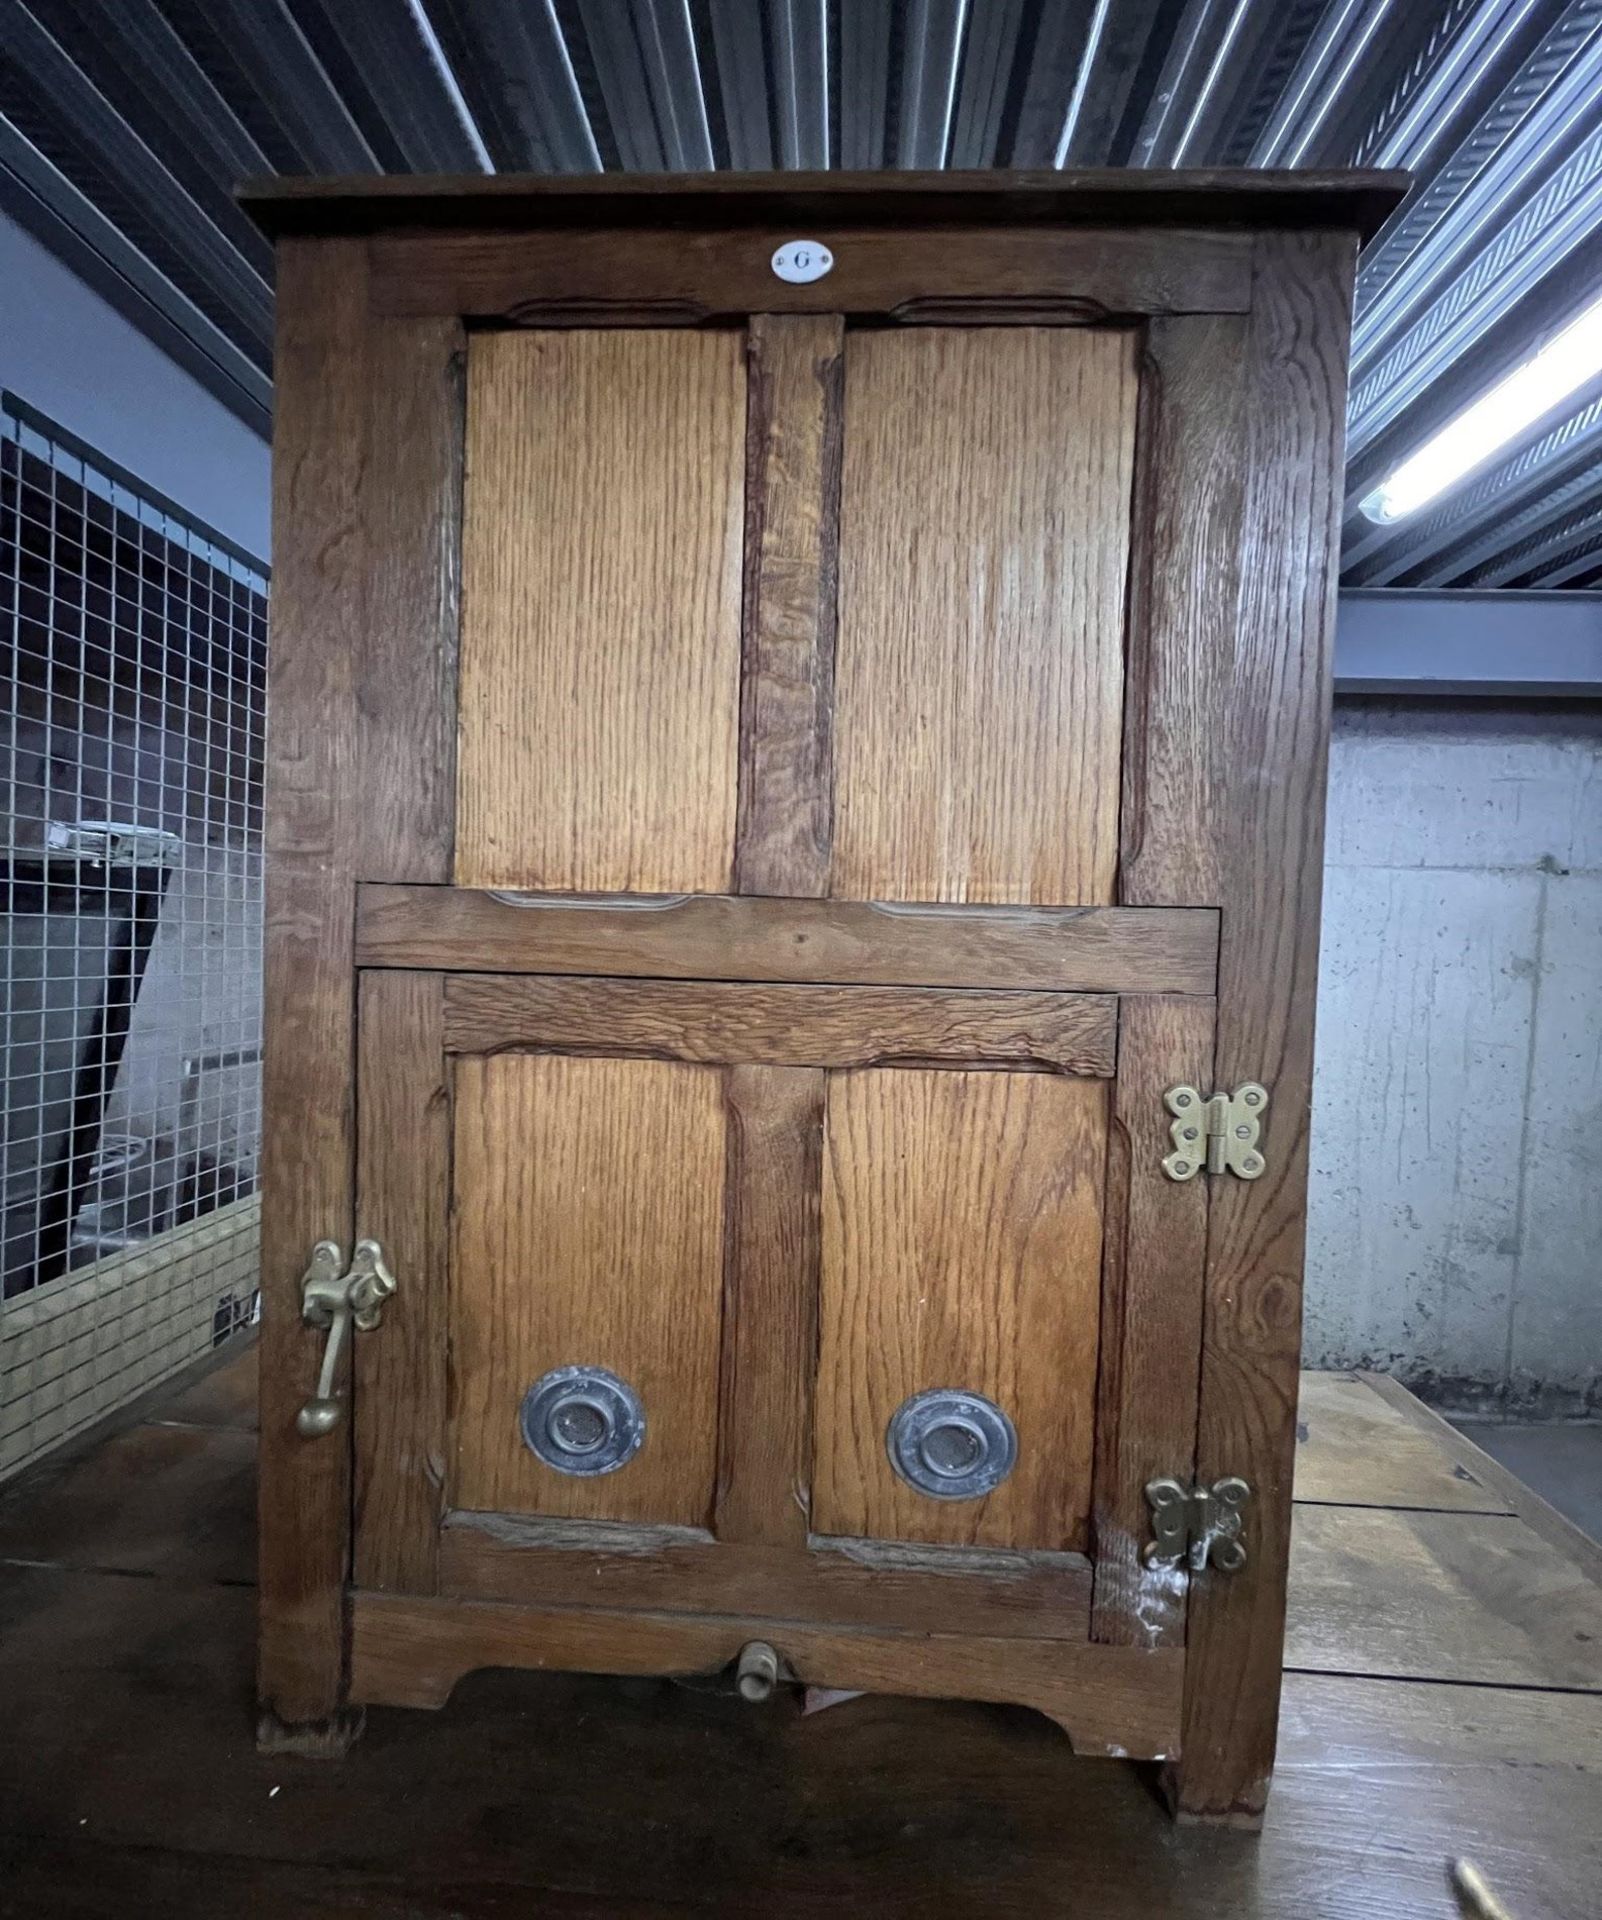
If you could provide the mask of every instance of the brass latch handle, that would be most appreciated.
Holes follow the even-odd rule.
[[[316,1392],[300,1409],[296,1417],[297,1431],[307,1439],[327,1434],[338,1424],[343,1407],[335,1386],[346,1339],[352,1328],[369,1331],[380,1324],[383,1303],[396,1291],[397,1283],[387,1265],[380,1244],[373,1240],[358,1241],[349,1270],[343,1271],[343,1253],[336,1242],[318,1241],[302,1282],[302,1318],[308,1325],[328,1331]]]

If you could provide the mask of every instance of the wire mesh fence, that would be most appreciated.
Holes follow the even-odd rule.
[[[4,1477],[194,1358],[254,1316],[257,1286],[263,741],[267,579],[257,562],[10,394],[0,394],[0,767],[7,799],[0,908],[0,1071],[3,1075],[3,1292],[0,1296],[0,1477]]]

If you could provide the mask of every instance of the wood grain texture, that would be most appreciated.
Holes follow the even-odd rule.
[[[435,1591],[437,1543],[445,1487],[451,1119],[448,1067],[443,1044],[442,978],[437,974],[395,972],[363,974],[359,989],[357,1236],[378,1239],[398,1283],[378,1329],[354,1339],[354,1579],[368,1588],[425,1593]]]
[[[466,344],[459,319],[449,316],[431,321],[369,321],[365,339],[369,466],[361,482],[362,516],[371,558],[364,627],[367,642],[359,684],[359,768],[360,877],[368,881],[445,882],[451,878],[455,829],[457,714]]]
[[[1006,232],[972,224],[924,231],[887,224],[849,231],[829,221],[806,236],[830,247],[836,263],[824,280],[800,285],[781,282],[771,272],[772,251],[795,234],[762,226],[689,232],[681,220],[645,230],[616,227],[506,234],[480,230],[377,238],[373,244],[376,307],[380,313],[450,315],[550,326],[571,310],[580,324],[603,325],[609,309],[617,309],[623,324],[637,324],[642,306],[658,308],[665,324],[683,327],[716,316],[889,313],[921,299],[1073,302],[1083,317],[1244,310],[1249,300],[1250,244],[1245,235],[1195,228],[1179,233],[1051,228]]]
[[[751,319],[747,340],[746,568],[739,794],[734,886],[738,893],[820,897],[827,893],[832,823],[832,716],[839,494],[843,322],[838,314],[792,318],[760,312]]]
[[[449,1497],[453,1507],[688,1524],[703,1524],[711,1511],[715,1479],[719,1329],[723,1275],[725,1125],[722,1076],[716,1069],[652,1061],[507,1055],[457,1064]],[[517,1418],[525,1389],[548,1370],[573,1363],[607,1367],[634,1387],[646,1409],[647,1439],[635,1458],[613,1474],[579,1479],[544,1466],[523,1444]]]
[[[1290,1669],[1354,1672],[1403,1678],[1602,1692],[1602,1590],[1584,1567],[1539,1538],[1517,1516],[1393,1511],[1374,1508],[1297,1506],[1293,1530],[1290,1583],[1296,1600],[1284,1658]]]
[[[457,882],[586,891],[726,891],[730,883],[735,819],[745,416],[740,339],[732,332],[585,332],[476,335],[469,354]]]
[[[715,1527],[720,1540],[803,1546],[808,1526],[812,1367],[815,1352],[820,1251],[819,1199],[825,1075],[814,1068],[749,1064],[732,1067],[727,1076],[726,1267]]]
[[[353,1222],[355,985],[351,939],[353,885],[364,876],[421,882],[447,879],[453,834],[450,735],[455,661],[455,537],[461,457],[460,329],[456,321],[372,322],[365,247],[358,243],[287,242],[280,255],[274,467],[274,587],[269,672],[262,1188],[262,1263],[261,1704],[289,1726],[335,1714],[343,1669],[342,1583],[348,1554],[350,1424],[310,1445],[294,1431],[294,1414],[314,1389],[322,1342],[300,1319],[300,1280],[317,1239],[351,1245]]]
[[[1179,1082],[1201,1085],[1210,1070],[1213,1042],[1213,1007],[1203,1000],[1133,997],[1120,1002],[1119,1069],[1112,1096],[1099,1374],[1097,1384],[1094,1528],[1096,1575],[1093,1638],[1117,1644],[1160,1645],[1183,1642],[1187,1581],[1170,1570],[1146,1567],[1141,1554],[1152,1533],[1145,1486],[1155,1476],[1189,1477],[1193,1471],[1209,1182],[1205,1177],[1180,1185],[1166,1178],[1160,1163],[1173,1146],[1162,1095]]]
[[[1513,1508],[1474,1471],[1459,1460],[1449,1443],[1422,1428],[1362,1379],[1349,1374],[1303,1372],[1300,1382],[1293,1495],[1298,1502],[1492,1513],[1510,1513]]]
[[[1174,1782],[1181,1811],[1193,1816],[1255,1820],[1263,1807],[1274,1754],[1293,1467],[1324,800],[1348,350],[1356,240],[1346,235],[1261,236],[1246,360],[1248,489],[1243,521],[1240,612],[1235,647],[1217,689],[1216,724],[1228,730],[1231,807],[1218,831],[1227,849],[1214,1080],[1225,1087],[1256,1079],[1271,1088],[1273,1107],[1264,1138],[1269,1172],[1259,1180],[1212,1183],[1196,1470],[1205,1481],[1239,1472],[1255,1489],[1248,1529],[1251,1578],[1203,1576],[1189,1597],[1185,1757]]]
[[[832,892],[841,898],[1095,905],[1113,899],[1124,678],[1123,635],[1137,376],[1134,333],[1022,327],[853,334],[847,346],[837,659],[836,812]]]
[[[1221,703],[1222,677],[1233,654],[1240,592],[1241,524],[1247,477],[1245,446],[1246,319],[1239,316],[1207,316],[1176,322],[1155,320],[1147,330],[1142,370],[1131,573],[1119,897],[1124,903],[1215,904],[1223,897],[1225,837],[1217,828],[1232,802],[1227,707]]]
[[[529,1049],[640,1054],[705,1063],[842,1068],[893,1063],[1008,1064],[1111,1077],[1117,1048],[1117,1001],[1110,996],[908,988],[634,981],[587,977],[470,975],[450,978],[445,989],[445,1043],[452,1051],[468,1053]]]
[[[1020,989],[1089,992],[1212,994],[1215,983],[1219,919],[1216,910],[991,908],[728,897],[580,901],[456,888],[379,886],[358,890],[358,963],[454,971]]]
[[[1108,1101],[1102,1084],[1056,1077],[969,1073],[865,1072],[832,1077],[826,1112],[813,1528],[821,1534],[1060,1550],[1083,1546],[1088,1518]],[[886,1453],[887,1422],[909,1395],[937,1386],[985,1393],[1010,1416],[1018,1433],[1018,1461],[1009,1477],[981,1500],[941,1502],[918,1493],[895,1476]]]
[[[1030,1705],[1061,1722],[1079,1754],[1115,1750],[1126,1757],[1161,1758],[1169,1751],[1177,1730],[1183,1655],[1067,1642],[843,1630],[747,1616],[700,1616],[524,1607],[359,1593],[353,1599],[352,1693],[360,1702],[439,1707],[463,1674],[484,1666],[563,1667],[613,1673],[684,1674],[714,1671],[732,1662],[749,1639],[769,1639],[798,1679],[808,1684],[883,1693],[961,1697]]]
[[[595,1604],[694,1613],[741,1613],[848,1626],[1055,1640],[1087,1638],[1091,1568],[1080,1555],[1007,1552],[956,1547],[892,1548],[881,1542],[813,1539],[717,1540],[694,1528],[629,1528],[593,1523],[508,1520],[504,1515],[451,1514],[441,1539],[441,1591],[457,1597],[539,1605]]]
[[[352,1221],[354,1020],[349,888],[357,870],[357,690],[364,663],[368,550],[364,538],[367,408],[365,257],[360,243],[301,243],[280,249],[273,470],[274,582],[271,615],[266,813],[261,1287],[262,1291],[259,1694],[262,1706],[287,1722],[313,1722],[336,1714],[343,1687],[343,1582],[348,1555],[349,1424],[314,1445],[295,1434],[295,1414],[316,1387],[321,1345],[300,1320],[300,1282],[314,1243],[327,1237],[348,1248]]]

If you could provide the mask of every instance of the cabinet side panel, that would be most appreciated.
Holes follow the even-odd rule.
[[[460,329],[452,319],[373,321],[365,245],[356,241],[288,241],[280,248],[267,794],[262,1189],[261,1703],[283,1723],[319,1722],[337,1711],[344,1676],[342,1582],[349,1549],[350,1422],[311,1442],[295,1433],[294,1414],[315,1389],[322,1342],[300,1317],[300,1284],[315,1242],[330,1238],[349,1254],[353,1229],[355,986],[353,942],[356,883],[369,878],[432,882],[448,878],[453,805],[448,737],[454,725],[455,551],[460,463]]]
[[[1105,1083],[1061,1076],[914,1071],[867,1071],[832,1075],[827,1100],[823,1184],[823,1240],[813,1528],[819,1533],[943,1543],[1061,1549],[1082,1546],[1088,1511],[1108,1098]],[[916,1492],[893,1473],[886,1451],[887,1423],[907,1397],[930,1388],[971,1389],[995,1401],[1016,1425],[1019,1458],[1009,1477],[983,1498],[947,1502]]]
[[[460,1060],[456,1079],[454,1223],[450,1318],[452,1393],[448,1471],[450,1505],[457,1508],[691,1525],[706,1525],[713,1503],[723,1258],[726,1129],[723,1073],[716,1068],[648,1060],[511,1054]],[[527,1388],[550,1370],[571,1365],[605,1367],[634,1389],[645,1407],[646,1441],[632,1460],[609,1474],[576,1478],[545,1465],[522,1443],[518,1411]]]
[[[358,687],[363,657],[366,549],[362,526],[367,383],[365,250],[358,242],[300,242],[279,248],[273,477],[274,528],[267,758],[261,1281],[262,1292],[259,1690],[262,1707],[288,1724],[326,1720],[340,1707],[344,1681],[343,1581],[348,1555],[349,1423],[311,1443],[296,1434],[295,1414],[316,1389],[321,1343],[301,1321],[300,1282],[315,1242],[328,1237],[349,1252],[352,1205],[354,1037],[353,908]]]
[[[1134,331],[1020,327],[863,332],[847,336],[836,684],[836,821],[832,892],[837,898],[1076,904],[1111,902],[1116,868],[1124,664],[1123,638],[1138,370]]]
[[[1211,1194],[1197,1452],[1200,1479],[1242,1474],[1254,1489],[1247,1527],[1248,1566],[1239,1576],[1202,1575],[1191,1594],[1187,1634],[1186,1727],[1176,1786],[1182,1812],[1254,1820],[1264,1805],[1275,1748],[1284,1626],[1300,1337],[1310,1091],[1334,613],[1355,237],[1341,234],[1260,235],[1247,360],[1247,492],[1242,537],[1240,618],[1220,720],[1227,732],[1229,809],[1217,828],[1225,851],[1215,1079],[1228,1089],[1256,1079],[1270,1088],[1263,1178],[1215,1180]]]
[[[577,891],[726,892],[731,885],[736,806],[745,450],[745,378],[741,337],[733,331],[509,332],[474,336],[468,360],[457,884]]]

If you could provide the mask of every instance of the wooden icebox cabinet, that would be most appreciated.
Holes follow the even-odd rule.
[[[337,1749],[369,1702],[438,1707],[466,1671],[504,1665],[675,1675],[732,1669],[750,1698],[789,1682],[1029,1705],[1062,1725],[1077,1752],[1164,1760],[1179,1810],[1250,1821],[1262,1808],[1274,1749],[1290,1507],[1324,777],[1350,307],[1356,248],[1400,197],[1397,175],[1123,173],[270,182],[246,199],[279,244],[267,857],[260,1677],[265,1740]]]

